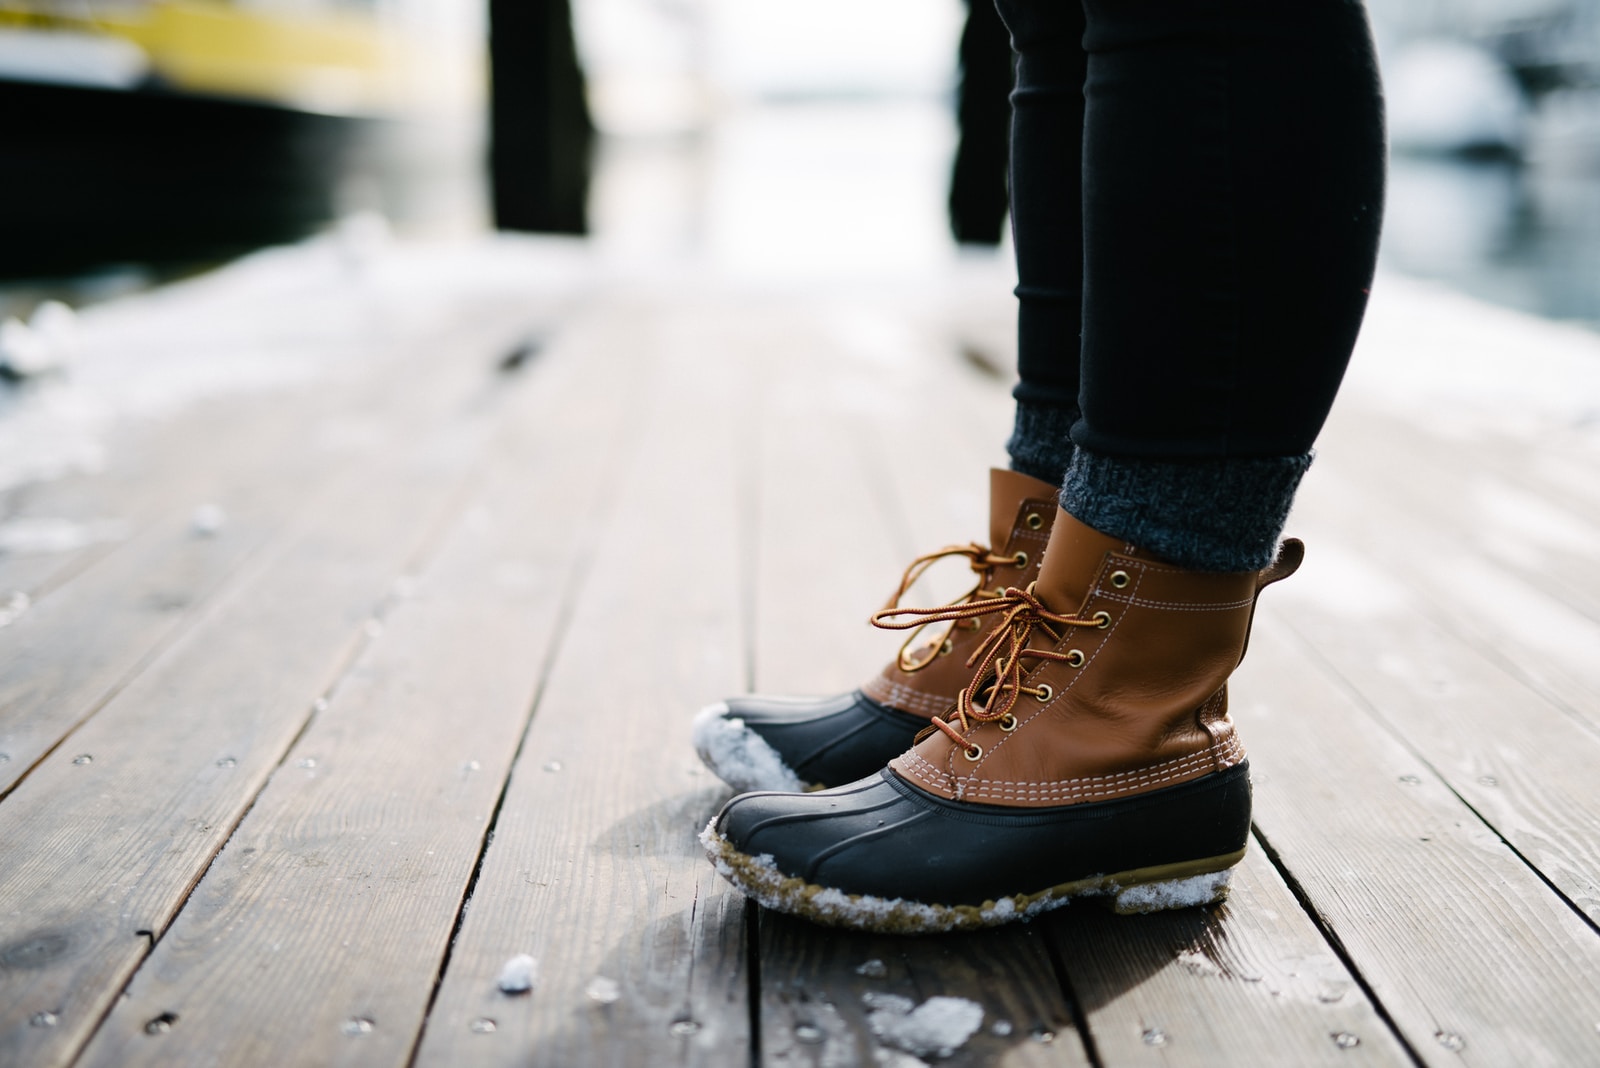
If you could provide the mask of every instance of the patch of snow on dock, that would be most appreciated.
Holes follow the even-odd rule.
[[[529,992],[535,984],[537,977],[537,960],[528,954],[519,954],[509,959],[503,967],[497,979],[497,986],[500,991],[507,994],[519,994]]]
[[[621,996],[620,986],[617,981],[605,976],[597,976],[586,985],[584,992],[588,998],[602,1005],[612,1004],[619,1000]]]
[[[192,533],[199,537],[213,537],[220,533],[227,521],[226,511],[219,506],[212,504],[202,504],[196,508],[191,517],[190,525]]]
[[[127,536],[128,531],[126,523],[113,520],[82,522],[52,517],[20,517],[0,524],[0,555],[32,555],[70,552],[98,542],[119,540]]]
[[[8,626],[27,611],[32,602],[28,594],[21,591],[13,591],[0,600],[0,628]]]
[[[918,1057],[933,1056],[942,1058],[950,1056],[981,1028],[984,1016],[983,1008],[975,1002],[959,997],[935,996],[911,1010],[911,1000],[892,995],[880,996],[868,1002],[872,1009],[867,1019],[870,1030],[885,1044]]]
[[[554,238],[499,237],[449,243],[376,240],[360,222],[297,245],[263,250],[200,276],[74,311],[47,301],[28,323],[8,323],[0,356],[16,384],[0,383],[0,489],[103,468],[107,436],[126,421],[160,419],[196,403],[227,395],[285,388],[362,374],[406,351],[406,340],[441,331],[479,301],[514,296],[530,303],[530,320],[556,309],[595,278],[591,255],[580,242]]]

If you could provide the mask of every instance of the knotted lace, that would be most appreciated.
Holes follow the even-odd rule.
[[[1066,627],[1105,628],[1110,618],[1102,614],[1087,620],[1050,611],[1035,594],[1031,582],[1027,589],[1008,587],[996,596],[928,609],[890,607],[873,615],[872,624],[885,629],[921,628],[946,619],[952,623],[1002,613],[1003,617],[967,659],[966,666],[975,669],[971,682],[959,692],[951,718],[960,722],[960,731],[940,716],[932,717],[932,728],[941,731],[970,754],[975,749],[960,732],[970,732],[976,724],[1007,720],[1023,692],[1047,700],[1052,692],[1049,688],[1024,686],[1024,660],[1070,661],[1074,655],[1049,649],[1028,647],[1034,628],[1041,628],[1058,644]]]
[[[938,612],[973,602],[974,598],[990,593],[983,589],[984,578],[993,566],[1018,563],[1018,557],[995,554],[989,547],[974,542],[966,545],[954,545],[917,557],[907,568],[897,589],[883,609],[872,617],[873,625],[886,626],[878,621],[886,615],[920,612]],[[899,601],[934,563],[952,556],[966,556],[978,579],[974,586],[951,602],[933,609],[901,609]],[[896,626],[889,629],[912,629],[897,655],[897,664],[902,671],[910,673],[920,670],[933,661],[960,621],[951,617],[949,627],[940,638],[929,647],[931,651],[919,660],[910,651],[923,630],[944,618],[927,618],[921,622]],[[979,625],[974,620],[974,629]]]

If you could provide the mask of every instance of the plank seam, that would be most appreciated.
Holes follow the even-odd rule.
[[[762,1068],[761,1026],[761,999],[760,920],[761,908],[753,899],[745,899],[745,942],[747,985],[747,1009],[749,1036],[749,1068]]]
[[[561,597],[550,640],[537,672],[538,681],[497,797],[488,819],[470,875],[461,895],[445,950],[440,959],[417,1032],[404,1062],[407,1068],[414,1068],[454,954],[454,950],[473,899],[513,779],[517,771],[555,664],[565,646],[577,608],[579,593],[587,583],[595,562],[598,539],[590,539],[575,553]],[[614,512],[617,502],[612,494],[599,494],[590,509],[588,530],[600,530]],[[604,467],[614,468],[620,464],[622,453],[634,451],[639,434],[626,434],[626,443],[615,443]]]
[[[225,604],[239,586],[248,582],[259,557],[273,548],[268,541],[251,550],[208,591],[203,593],[199,602],[186,610],[164,635],[160,636],[140,658],[97,699],[91,702],[81,716],[72,722],[56,741],[38,755],[16,778],[10,785],[0,789],[0,802],[4,802],[46,761],[91,720],[113,701],[173,646],[184,639],[202,622],[210,618],[221,604]]]
[[[180,643],[225,606],[264,569],[280,558],[304,529],[307,517],[316,514],[349,480],[332,481],[309,501],[302,501],[293,512],[285,534],[265,536],[197,595],[138,659],[96,699],[87,702],[84,711],[9,784],[0,788],[0,803],[4,802],[74,735],[98,715],[169,650]],[[32,597],[36,605],[42,596],[89,572],[113,556],[115,550],[142,542],[156,525],[154,517],[169,513],[171,508],[163,508],[143,517],[144,528],[132,537],[116,543],[89,547],[52,573]],[[401,573],[418,569],[439,540],[451,514],[450,504],[470,491],[473,479],[468,475],[455,495],[447,497],[437,522],[423,534]],[[380,620],[397,600],[392,594],[381,599],[373,615]],[[491,328],[496,336],[506,329],[497,324]],[[340,677],[348,667],[340,667]],[[504,347],[496,340],[495,349]],[[17,510],[8,508],[7,516]]]
[[[351,648],[320,697],[312,703],[294,736],[285,747],[271,773],[264,778],[260,786],[241,809],[211,855],[198,870],[160,930],[141,930],[135,934],[146,942],[145,949],[114,996],[108,999],[105,1007],[91,1027],[86,1029],[82,1042],[71,1052],[66,1062],[75,1062],[81,1058],[112,1014],[126,996],[163,937],[187,907],[189,901],[276,775],[283,767],[316,718],[317,714],[349,670],[374,639],[363,634]]]
[[[1072,1024],[1079,1038],[1091,1068],[1106,1068],[1091,1029],[1087,1013],[1071,979],[1070,972],[1061,953],[1059,931],[1056,937],[1043,939],[1050,965],[1068,1007]],[[1055,925],[1053,917],[1048,921]]]
[[[1311,659],[1319,664],[1325,675],[1366,711],[1371,718],[1398,744],[1411,755],[1560,900],[1591,930],[1600,936],[1600,925],[1544,872],[1482,812],[1475,807],[1453,784],[1450,777],[1432,762],[1351,679],[1344,674],[1313,645],[1310,640],[1290,623],[1283,628]]]
[[[1378,1017],[1389,1030],[1402,1050],[1417,1068],[1426,1068],[1426,1062],[1407,1038],[1394,1018],[1383,1003],[1330,922],[1316,907],[1304,887],[1290,870],[1284,860],[1258,825],[1252,822],[1252,833],[1261,849],[1302,909],[1364,995]]]
[[[348,646],[344,656],[337,660],[319,697],[310,704],[299,726],[260,785],[236,815],[205,864],[200,866],[178,899],[162,929],[140,932],[147,945],[125,980],[68,1058],[69,1063],[81,1058],[134,983],[165,934],[183,913],[194,893],[265,793],[347,676],[378,637],[366,628],[369,623],[382,620],[398,602],[391,589],[379,594],[368,619],[356,629],[356,640]],[[233,585],[223,581],[204,609],[193,614],[197,621],[222,611],[230,599],[294,545],[292,537],[277,545],[267,543],[247,555],[229,575],[246,574]],[[480,474],[476,465],[461,475],[456,490],[445,494],[439,517],[425,526],[408,558],[414,566],[420,566],[430,548],[437,547],[436,529],[444,525],[453,505],[463,499]],[[138,675],[137,670],[124,680],[118,691]],[[251,563],[256,563],[254,575],[249,574]],[[91,718],[86,715],[73,730]],[[265,555],[266,563],[256,562]]]

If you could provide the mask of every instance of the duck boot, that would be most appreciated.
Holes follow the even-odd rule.
[[[1035,584],[941,609],[901,609],[897,614],[931,620],[998,619],[978,647],[974,675],[948,716],[935,716],[919,741],[877,774],[835,789],[806,794],[752,793],[731,799],[700,837],[716,868],[757,903],[826,924],[902,934],[981,927],[1029,917],[1083,895],[1106,895],[1120,912],[1144,912],[1219,901],[1226,893],[1229,869],[1243,857],[1250,825],[1251,797],[1246,756],[1228,716],[1226,680],[1243,657],[1257,596],[1264,587],[1294,572],[1304,553],[1298,540],[1284,541],[1273,564],[1259,572],[1203,573],[1179,569],[1059,512]]]
[[[978,618],[894,620],[900,600],[928,567],[947,557],[966,557],[977,578],[973,588],[946,608],[994,599],[1007,586],[1026,586],[1036,575],[1057,507],[1057,487],[1015,471],[992,469],[990,475],[990,547],[975,543],[942,549],[914,559],[885,609],[873,617],[880,626],[912,630],[896,657],[876,678],[854,691],[831,698],[743,695],[704,708],[694,721],[693,744],[704,763],[735,790],[808,790],[847,783],[882,769],[888,761],[906,750],[934,716],[949,712],[959,691],[971,679],[972,658],[983,639],[983,623]],[[942,622],[950,624],[930,638],[923,635],[926,627]]]

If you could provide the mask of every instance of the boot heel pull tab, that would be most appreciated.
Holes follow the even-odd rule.
[[[1283,541],[1273,563],[1258,573],[1256,588],[1257,592],[1269,585],[1291,576],[1297,571],[1304,559],[1304,543],[1297,538],[1288,538]]]

